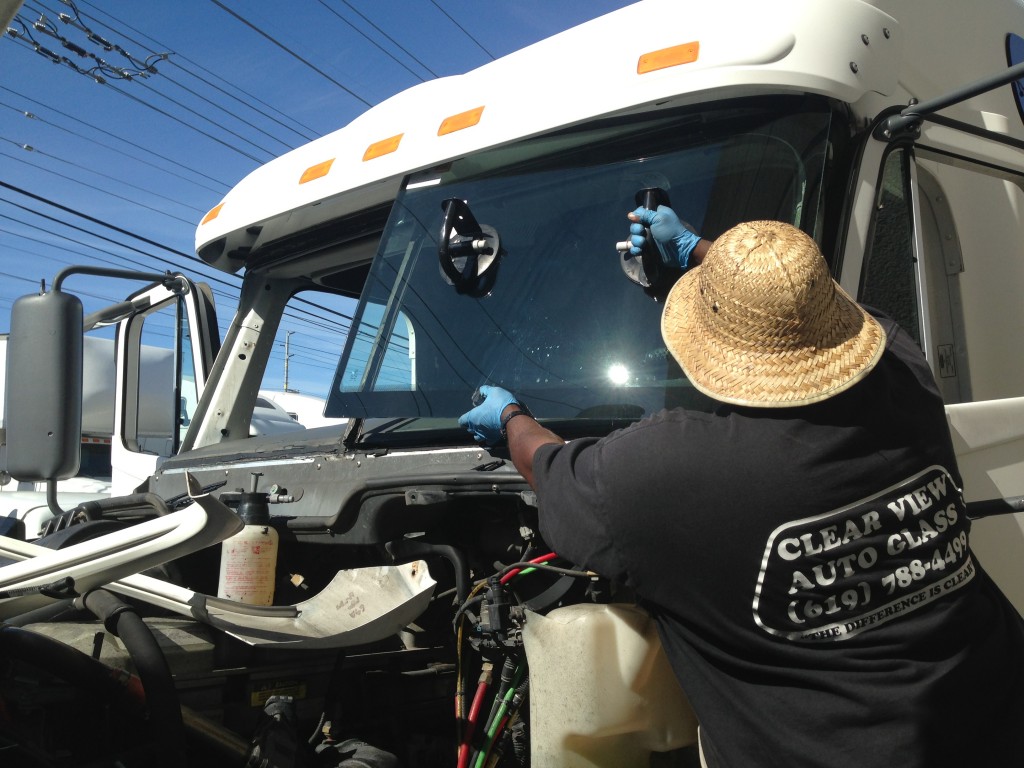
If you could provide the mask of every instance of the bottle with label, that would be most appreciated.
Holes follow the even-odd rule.
[[[270,525],[269,494],[256,491],[260,474],[254,473],[250,491],[223,495],[226,504],[237,501],[237,511],[244,524],[244,528],[236,534],[222,542],[218,588],[218,597],[252,605],[268,606],[273,604],[276,578],[276,569],[280,534]]]

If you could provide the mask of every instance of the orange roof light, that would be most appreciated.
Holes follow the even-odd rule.
[[[404,133],[371,144],[366,150],[363,156],[364,162],[396,151],[404,135]]]
[[[311,166],[304,171],[299,180],[300,185],[319,178],[326,176],[329,172],[334,161],[334,158]]]
[[[225,203],[222,202],[210,210],[201,221],[201,226],[215,219],[219,214]]]
[[[647,53],[640,56],[637,67],[637,73],[642,74],[674,66],[691,63],[698,59],[699,51],[699,40],[688,43]]]
[[[477,125],[481,118],[484,106],[479,107],[454,115],[448,117],[443,120],[437,132],[438,137]]]

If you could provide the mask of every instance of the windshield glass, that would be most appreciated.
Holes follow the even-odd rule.
[[[678,215],[709,240],[739,221],[772,218],[796,224],[814,236],[831,113],[825,100],[773,96],[599,123],[462,158],[435,172],[410,178],[395,204],[363,292],[327,403],[326,416],[396,419],[391,427],[406,431],[442,426],[434,420],[456,418],[470,407],[471,392],[482,384],[497,384],[517,394],[539,418],[609,422],[635,419],[669,406],[705,404],[667,352],[659,333],[662,303],[626,276],[615,242],[625,240],[637,190],[663,187]],[[491,243],[500,243],[497,257],[477,280],[458,286],[443,267],[439,252],[445,208],[451,198],[459,201]],[[454,259],[456,274],[467,259]]]

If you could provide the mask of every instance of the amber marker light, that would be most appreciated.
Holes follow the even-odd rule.
[[[329,172],[334,161],[334,158],[311,166],[304,171],[299,180],[300,185],[319,178],[326,176]]]
[[[363,156],[363,162],[368,161],[376,158],[396,151],[404,135],[404,133],[371,144],[366,150]]]
[[[699,53],[699,41],[684,44],[647,53],[640,56],[637,67],[637,73],[642,74],[679,65],[691,63],[697,60]]]
[[[225,203],[220,203],[209,211],[204,217],[201,222],[201,226],[215,219],[219,214]]]
[[[436,135],[441,136],[474,126],[479,123],[485,106],[481,106],[476,108],[445,118],[440,125]]]

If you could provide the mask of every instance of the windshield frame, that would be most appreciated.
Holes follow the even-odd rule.
[[[419,439],[410,433],[423,430],[438,434],[469,406],[469,395],[478,384],[491,383],[510,389],[529,402],[539,420],[559,424],[565,433],[603,434],[663,408],[678,406],[708,410],[716,404],[691,387],[658,338],[657,366],[672,370],[658,381],[663,397],[646,399],[641,407],[625,398],[597,402],[600,407],[576,407],[588,401],[579,392],[570,406],[560,407],[540,389],[514,377],[499,375],[467,354],[461,365],[476,368],[445,396],[443,409],[415,384],[403,390],[376,386],[389,357],[412,354],[416,366],[423,365],[419,349],[411,350],[410,339],[394,330],[416,324],[405,311],[407,299],[429,280],[439,284],[446,279],[424,246],[418,253],[402,249],[402,227],[418,227],[424,242],[429,235],[435,252],[440,238],[441,207],[430,222],[426,207],[410,202],[429,189],[432,205],[447,195],[466,200],[476,217],[490,224],[501,217],[480,203],[481,195],[459,195],[464,190],[535,177],[550,185],[547,175],[562,173],[569,189],[571,171],[605,173],[617,163],[623,171],[633,162],[637,179],[664,179],[665,158],[674,153],[704,151],[725,134],[713,132],[728,120],[738,125],[774,116],[773,126],[811,114],[819,123],[806,162],[799,151],[792,149],[806,173],[796,175],[791,221],[821,242],[829,165],[826,161],[836,132],[849,132],[834,103],[820,97],[791,95],[739,99],[598,122],[479,153],[426,173],[410,175],[396,199],[356,311],[328,399],[326,415],[372,420],[386,428],[364,429],[361,438],[375,443]],[[495,281],[463,292],[448,279],[446,289],[433,313],[440,314],[461,302],[492,303],[525,240],[507,220],[495,225],[503,249],[495,261]],[[620,183],[606,209],[611,228],[601,245],[602,258],[614,258],[613,237],[623,238],[628,231],[625,213],[633,207],[632,191]],[[708,214],[678,185],[669,190],[681,216],[693,220],[704,237],[713,237],[732,224],[725,216],[710,224]],[[761,147],[751,142],[734,152],[732,164],[763,162],[770,154],[785,156],[784,139],[769,135]],[[660,296],[641,296],[648,307],[629,321],[643,329],[648,345],[659,324]],[[644,290],[620,276],[615,295],[642,295]],[[579,313],[591,312],[594,296],[577,297]],[[355,371],[361,375],[358,385],[342,384]],[[749,129],[734,133],[748,138],[758,132]],[[367,356],[362,368],[354,362],[361,353]],[[581,392],[595,389],[589,382],[580,387]],[[681,135],[671,144],[671,129]],[[421,310],[432,308],[423,298]]]

